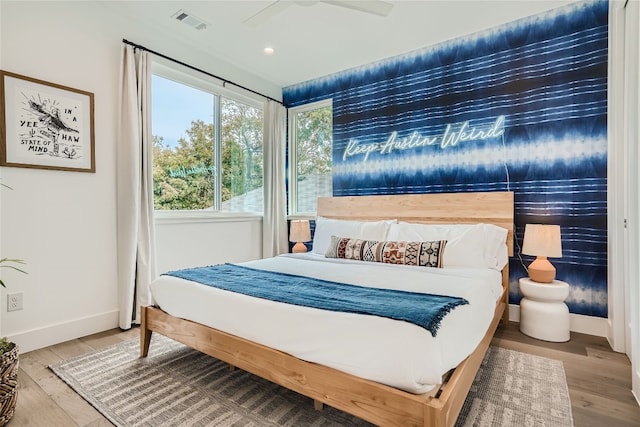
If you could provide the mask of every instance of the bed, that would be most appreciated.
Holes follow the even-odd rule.
[[[489,298],[481,330],[475,332],[477,337],[461,341],[473,343],[471,348],[457,349],[447,331],[449,319],[461,318],[471,309],[466,306],[458,307],[443,319],[443,332],[438,330],[437,339],[445,343],[436,350],[451,356],[435,363],[420,363],[419,357],[395,364],[415,366],[417,374],[405,379],[402,374],[387,370],[389,360],[371,358],[371,363],[362,363],[362,359],[341,363],[338,356],[322,353],[323,349],[300,349],[297,344],[307,335],[310,342],[324,342],[321,324],[329,331],[340,329],[340,322],[352,315],[343,313],[320,319],[316,309],[305,309],[312,312],[307,320],[301,319],[292,337],[262,338],[266,330],[278,330],[278,323],[258,322],[260,327],[253,335],[232,322],[224,322],[230,316],[220,309],[220,318],[211,323],[197,306],[203,298],[201,287],[175,277],[162,276],[161,282],[152,286],[158,307],[143,307],[141,331],[141,357],[147,356],[152,332],[160,333],[228,363],[312,398],[318,409],[327,404],[376,424],[386,426],[450,426],[454,424],[473,380],[500,319],[508,319],[508,262],[500,272],[495,271],[484,278],[465,268],[428,269],[417,267],[399,267],[344,259],[336,260],[337,264],[321,264],[335,260],[324,260],[321,252],[300,256],[289,255],[247,264],[251,267],[280,271],[284,264],[291,274],[316,270],[329,271],[324,279],[344,277],[356,284],[365,269],[384,282],[388,267],[432,271],[440,274],[445,270],[455,270],[461,283],[499,282],[491,293],[474,291],[462,294],[472,301]],[[513,192],[488,192],[421,195],[373,196],[320,198],[318,202],[318,217],[328,220],[362,221],[372,225],[386,220],[394,224],[406,224],[412,232],[416,227],[411,224],[486,224],[503,229],[507,255],[512,255],[513,227]],[[375,329],[390,331],[388,337],[361,343],[369,354],[381,354],[380,346],[397,349],[397,355],[385,350],[385,357],[400,358],[413,352],[400,347],[402,342],[424,342],[427,347],[437,338],[424,340],[414,325],[396,326],[402,322],[385,319],[376,319]],[[259,304],[250,309],[261,319],[270,319],[269,308]],[[347,343],[353,341],[347,333],[338,347],[350,354]],[[182,297],[193,300],[192,310],[185,310],[185,301],[170,305]],[[436,371],[425,371],[421,365],[438,365]],[[396,237],[402,237],[403,226],[395,225]],[[442,278],[442,282],[446,287],[451,280]],[[476,323],[466,318],[467,325]]]

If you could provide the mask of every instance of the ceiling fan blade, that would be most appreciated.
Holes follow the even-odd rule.
[[[321,0],[322,2],[359,11],[365,12],[381,16],[387,16],[393,7],[393,4],[380,0],[364,0],[360,1],[350,0]]]
[[[272,17],[280,13],[294,3],[293,1],[287,0],[276,0],[250,17],[243,21],[243,23],[251,27],[256,27],[263,23]]]

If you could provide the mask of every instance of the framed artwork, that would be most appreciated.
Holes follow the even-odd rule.
[[[0,165],[5,166],[87,172],[95,172],[94,112],[94,97],[92,93],[0,70],[0,102],[2,106],[0,117]]]

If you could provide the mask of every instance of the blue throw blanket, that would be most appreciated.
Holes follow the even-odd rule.
[[[468,304],[468,301],[462,298],[366,287],[346,284],[290,274],[262,270],[230,264],[177,270],[165,274],[201,283],[210,286],[251,296],[289,304],[342,312],[380,316],[409,322],[427,329],[435,337],[443,317],[457,306]]]

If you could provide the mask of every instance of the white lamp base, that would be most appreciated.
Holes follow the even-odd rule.
[[[293,246],[292,251],[294,253],[306,253],[307,251],[307,249],[303,242],[298,242]]]

